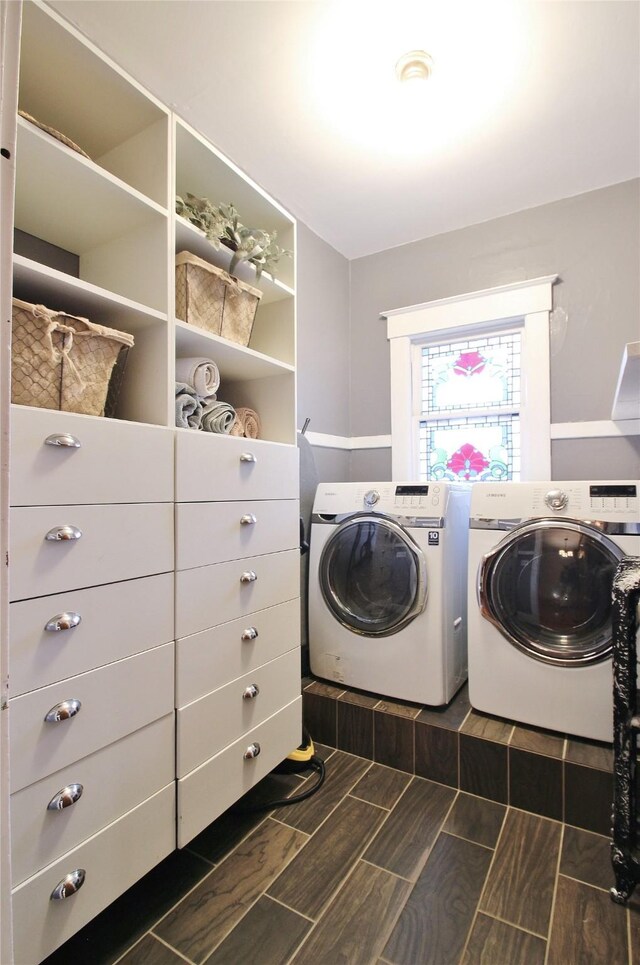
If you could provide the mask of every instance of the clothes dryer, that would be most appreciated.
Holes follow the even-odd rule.
[[[474,709],[560,732],[607,742],[612,741],[612,582],[618,562],[623,556],[640,554],[640,482],[578,482],[474,484],[471,499],[469,543],[469,696]]]
[[[317,489],[311,527],[309,614],[310,665],[315,676],[378,694],[430,705],[446,704],[466,679],[466,583],[469,486],[440,482],[433,484],[379,482],[363,483],[320,484]]]

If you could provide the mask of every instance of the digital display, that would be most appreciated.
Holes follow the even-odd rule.
[[[638,488],[634,485],[592,485],[590,488],[590,497],[636,497]]]
[[[400,485],[396,487],[396,496],[424,496],[428,495],[429,489],[428,485]]]

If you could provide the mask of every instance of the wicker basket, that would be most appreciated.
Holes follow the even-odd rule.
[[[262,292],[248,284],[231,276],[225,271],[185,251],[176,255],[176,316],[188,323],[245,346],[249,344],[255,316]]]
[[[118,361],[117,371],[122,371],[123,359],[118,360],[121,353],[126,354],[134,342],[133,336],[91,322],[87,320],[13,298],[12,315],[12,403],[100,416],[105,415],[108,394],[111,408],[115,408],[116,386],[109,387],[115,367]]]

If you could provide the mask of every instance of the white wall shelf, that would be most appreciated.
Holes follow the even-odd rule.
[[[245,347],[176,319],[176,357],[188,357],[195,356],[210,357],[215,361],[224,377],[235,381],[271,378],[295,372],[293,366],[275,360],[248,347]]]
[[[615,392],[611,419],[616,420],[640,420],[640,340],[626,344],[624,351],[618,380]]]
[[[92,284],[73,277],[20,255],[14,255],[14,295],[24,300],[46,305],[59,311],[63,306],[65,311],[135,334],[139,330],[167,321],[167,314],[156,310]]]

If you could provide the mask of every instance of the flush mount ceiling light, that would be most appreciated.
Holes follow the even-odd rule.
[[[397,78],[402,82],[418,80],[427,80],[431,76],[433,69],[433,61],[430,55],[424,50],[413,50],[404,54],[396,63],[395,70]]]

